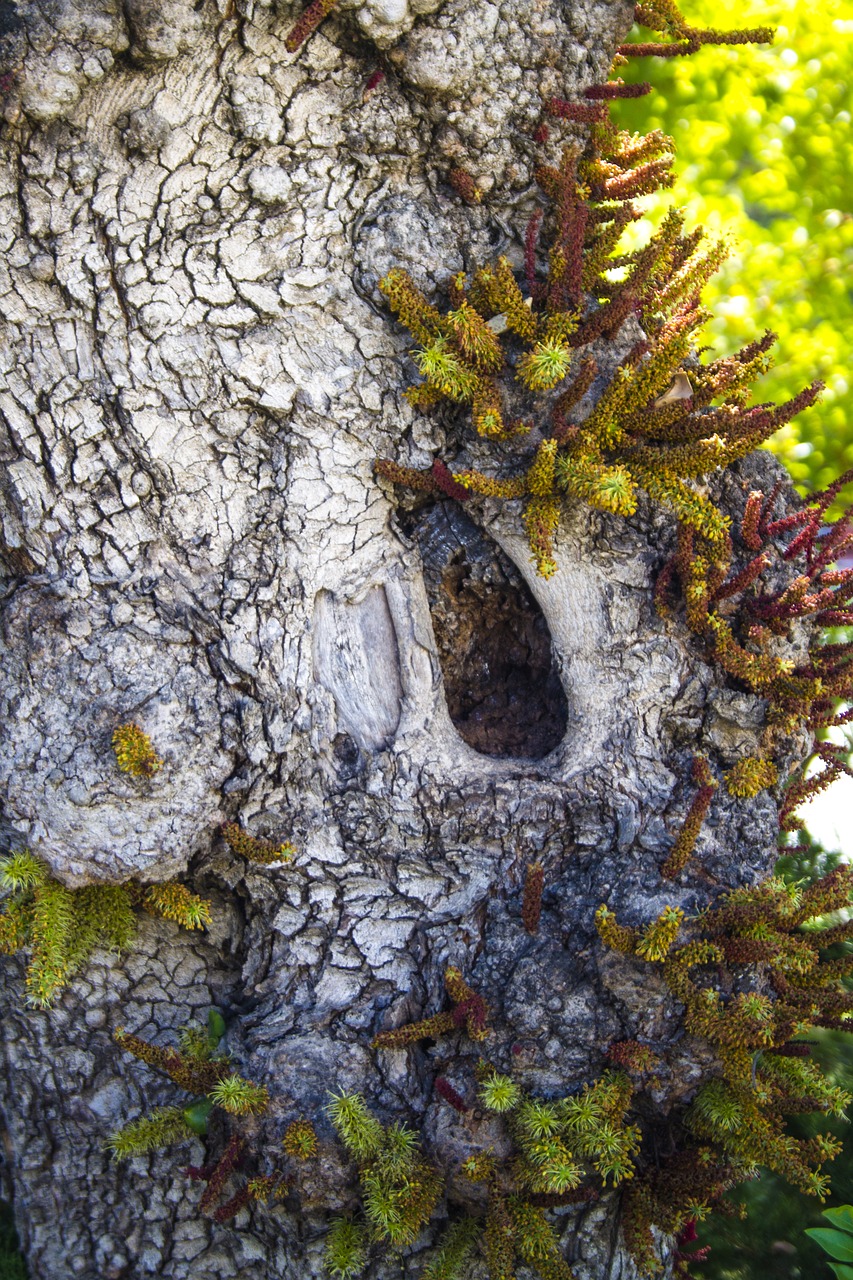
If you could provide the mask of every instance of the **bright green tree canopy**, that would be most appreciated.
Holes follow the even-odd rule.
[[[848,347],[853,339],[853,97],[853,0],[683,0],[682,11],[692,24],[720,27],[772,24],[778,28],[774,46],[705,47],[689,58],[633,60],[621,73],[626,80],[648,79],[654,87],[649,97],[615,104],[621,124],[640,131],[660,126],[677,142],[679,180],[674,192],[648,200],[648,221],[656,225],[670,199],[688,211],[688,226],[703,223],[711,236],[731,238],[734,252],[705,295],[715,314],[705,333],[719,354],[730,352],[768,327],[780,334],[776,366],[757,387],[760,399],[787,400],[816,376],[828,385],[822,401],[780,432],[771,445],[804,489],[821,488],[853,463],[853,378]]]

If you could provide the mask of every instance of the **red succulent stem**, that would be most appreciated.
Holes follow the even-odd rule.
[[[536,250],[543,213],[542,209],[536,209],[532,215],[527,225],[525,236],[525,257],[524,261],[526,282],[530,296],[535,300],[541,295],[542,289],[536,279]]]
[[[580,103],[572,103],[558,97],[552,97],[545,101],[544,108],[547,113],[554,117],[581,123],[593,123],[601,121],[606,118],[607,108],[605,104]]]
[[[650,94],[652,87],[649,82],[642,82],[631,84],[627,84],[620,80],[591,85],[584,90],[585,97],[595,100],[608,100],[624,98],[636,98]]]

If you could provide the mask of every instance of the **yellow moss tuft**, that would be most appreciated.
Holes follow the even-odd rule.
[[[206,928],[211,922],[210,902],[191,893],[185,886],[174,881],[148,887],[143,899],[143,905],[149,913],[174,921],[189,930]]]
[[[775,785],[778,780],[778,770],[771,761],[755,757],[745,757],[724,774],[726,788],[730,795],[737,798],[753,798],[763,790]]]
[[[117,727],[113,734],[112,742],[119,770],[136,777],[151,777],[162,767],[163,761],[157,755],[150,739],[136,723],[126,723]]]

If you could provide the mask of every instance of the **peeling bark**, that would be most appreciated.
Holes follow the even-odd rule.
[[[699,744],[723,765],[761,730],[763,703],[724,688],[693,637],[656,617],[650,590],[674,536],[669,520],[645,506],[629,521],[572,508],[558,544],[559,574],[537,579],[512,504],[471,503],[452,529],[475,584],[500,584],[505,616],[530,623],[532,736],[520,725],[525,686],[498,674],[484,737],[454,727],[453,642],[476,612],[435,591],[447,573],[371,471],[377,453],[424,467],[461,438],[455,421],[416,414],[403,396],[406,340],[382,307],[375,280],[395,263],[432,291],[453,271],[505,251],[520,264],[541,100],[602,80],[631,19],[629,0],[523,3],[347,2],[295,56],[284,50],[294,6],[235,0],[21,0],[4,14],[6,155],[0,174],[0,239],[4,740],[0,777],[7,846],[25,841],[68,885],[183,875],[214,900],[215,924],[201,943],[150,920],[127,957],[98,956],[48,1014],[20,1009],[19,961],[4,961],[3,1171],[34,1280],[320,1277],[326,1211],[353,1203],[355,1187],[322,1111],[330,1087],[361,1090],[384,1119],[406,1117],[448,1167],[479,1141],[432,1092],[437,1074],[461,1086],[478,1054],[461,1034],[408,1051],[369,1051],[374,1033],[441,1009],[444,966],[455,963],[493,1008],[489,1058],[533,1091],[562,1094],[599,1075],[609,1043],[635,1035],[674,1044],[674,1089],[687,1097],[699,1071],[664,988],[601,954],[592,914],[603,900],[628,922],[648,920],[667,903],[702,907],[715,885],[752,882],[774,861],[776,807],[766,795],[745,808],[721,796],[697,848],[703,874],[666,886],[658,874],[689,801],[689,759]],[[270,1088],[274,1105],[256,1129],[258,1151],[274,1151],[295,1115],[315,1116],[325,1156],[302,1196],[218,1226],[196,1212],[201,1192],[178,1168],[204,1159],[200,1144],[115,1166],[101,1148],[110,1129],[176,1094],[111,1043],[116,1025],[156,1040],[214,1002],[228,1013],[228,1045],[241,1071]],[[636,1273],[618,1237],[618,1199],[564,1211],[565,1241],[578,1280],[627,1280]],[[298,846],[293,866],[249,868],[216,837],[223,820]],[[115,726],[134,719],[166,762],[151,781],[119,775],[109,746]],[[546,885],[538,935],[526,934],[520,918],[525,865],[542,862]],[[721,488],[730,509],[775,465],[765,456],[735,467]],[[451,165],[463,164],[487,196],[481,208],[466,208],[445,181]],[[372,1263],[370,1277],[417,1276],[428,1235],[401,1261]],[[627,337],[596,352],[603,373],[624,354]],[[378,66],[386,77],[365,99],[363,87]]]

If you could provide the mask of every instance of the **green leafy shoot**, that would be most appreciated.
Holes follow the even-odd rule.
[[[196,1132],[188,1122],[184,1110],[178,1106],[157,1108],[148,1115],[126,1125],[111,1135],[105,1145],[118,1161],[171,1145],[176,1142],[185,1141],[195,1136]]]
[[[327,1236],[324,1263],[328,1274],[336,1280],[351,1280],[362,1273],[367,1261],[367,1243],[366,1232],[363,1226],[345,1217],[338,1217],[333,1220]]]
[[[377,1155],[381,1149],[385,1136],[382,1125],[370,1112],[360,1095],[342,1093],[338,1095],[332,1095],[332,1101],[328,1104],[327,1111],[334,1126],[344,1145],[353,1157],[358,1160],[366,1160]]]
[[[234,1073],[219,1081],[209,1094],[211,1100],[230,1114],[239,1116],[262,1113],[267,1108],[269,1101],[269,1094],[266,1087],[257,1085]]]

